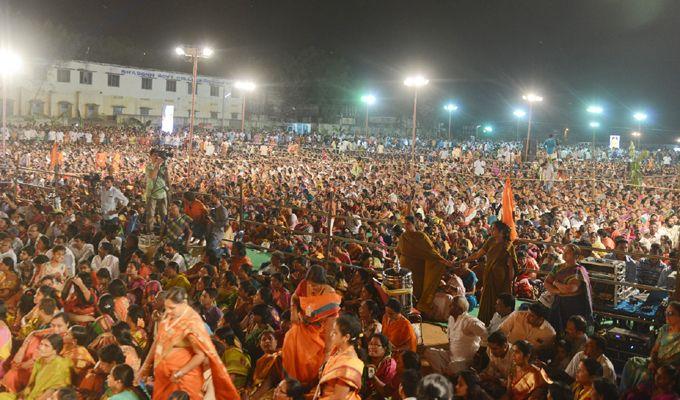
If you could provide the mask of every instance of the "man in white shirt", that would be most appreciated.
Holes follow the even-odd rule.
[[[94,254],[94,248],[92,244],[86,242],[86,236],[78,235],[72,239],[69,247],[73,254],[75,259],[76,264],[80,264],[81,262],[89,260]]]
[[[174,262],[178,264],[180,274],[187,271],[186,263],[183,256],[177,250],[175,245],[171,243],[165,243],[163,250],[163,255],[160,259],[167,263],[166,264],[170,262]]]
[[[501,293],[497,299],[495,305],[495,309],[496,311],[492,317],[487,330],[489,334],[496,332],[500,327],[500,326],[514,311],[516,302],[514,296],[508,293]]]
[[[17,263],[17,257],[12,247],[12,239],[8,236],[4,236],[4,233],[3,236],[0,240],[0,263],[4,258],[8,257],[12,259],[15,266]]]
[[[92,270],[96,273],[99,269],[104,268],[108,270],[112,279],[117,279],[120,273],[119,268],[119,261],[117,257],[112,254],[113,250],[113,244],[106,242],[99,246],[98,255],[93,258],[91,265]]]
[[[482,339],[486,337],[486,327],[480,320],[468,314],[469,304],[464,296],[455,296],[448,321],[447,335],[449,339],[449,350],[432,348],[426,348],[423,354],[423,358],[428,361],[434,371],[435,372],[449,375],[457,373],[466,369],[472,364],[473,358],[479,349]]]
[[[564,371],[571,377],[575,377],[578,366],[581,361],[587,358],[593,359],[600,363],[603,369],[603,378],[608,380],[613,383],[616,383],[616,373],[612,363],[604,354],[606,347],[606,340],[602,336],[596,335],[590,335],[583,351],[576,353]]]
[[[113,176],[107,176],[104,180],[100,194],[101,204],[101,212],[106,223],[117,224],[118,220],[118,215],[117,208],[120,206],[126,207],[129,202],[126,196],[117,188],[113,186],[114,180]]]
[[[527,311],[515,311],[500,325],[499,330],[506,334],[510,343],[514,343],[519,340],[527,340],[537,350],[542,350],[552,345],[556,336],[556,332],[546,319],[549,311],[545,306],[539,303],[532,303]]]
[[[479,159],[473,163],[474,173],[476,176],[480,176],[484,175],[485,171],[484,169],[487,163],[483,160]]]
[[[511,369],[513,356],[512,346],[508,342],[506,335],[503,332],[497,331],[489,335],[487,342],[487,354],[489,358],[489,362],[487,366],[480,374],[480,379],[482,382],[482,387],[490,394],[501,394],[507,386],[507,380]]]

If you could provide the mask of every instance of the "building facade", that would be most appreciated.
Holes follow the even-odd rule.
[[[7,92],[8,97],[7,114],[10,120],[31,118],[40,119],[96,119],[120,123],[133,118],[142,122],[150,121],[158,125],[165,106],[174,106],[175,126],[187,125],[191,107],[192,74],[145,69],[93,62],[68,61],[58,63],[47,63],[35,62],[27,65],[22,74],[15,75],[8,83]],[[195,107],[195,122],[217,126],[240,126],[242,107],[242,99],[238,90],[232,90],[232,81],[224,79],[199,75],[197,79]]]

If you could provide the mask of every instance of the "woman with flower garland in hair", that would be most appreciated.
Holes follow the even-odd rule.
[[[361,387],[364,364],[357,354],[357,347],[361,336],[361,325],[358,319],[352,315],[344,314],[336,319],[330,335],[331,339],[332,351],[322,370],[314,398],[320,400],[340,399],[351,400],[357,400],[361,399],[359,394]]]

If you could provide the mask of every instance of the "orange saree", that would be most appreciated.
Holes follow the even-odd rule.
[[[154,383],[153,400],[166,400],[175,390],[182,390],[188,393],[191,400],[201,400],[204,396],[202,390],[204,382],[204,375],[201,368],[195,368],[187,374],[181,377],[177,382],[173,382],[172,376],[193,357],[193,347],[198,348],[205,354],[209,362],[216,399],[240,399],[238,392],[233,384],[225,367],[217,353],[200,315],[191,308],[187,308],[183,315],[172,321],[164,319],[159,323],[157,335],[157,343],[154,355]]]
[[[318,372],[325,359],[325,354],[328,320],[336,317],[340,308],[341,296],[333,293],[316,296],[300,296],[300,305],[304,315],[300,315],[300,322],[295,322],[285,336],[282,348],[282,354],[283,366],[288,375],[295,378],[306,386],[315,382],[318,378]],[[297,312],[293,308],[291,312]]]
[[[417,345],[417,337],[413,328],[409,320],[400,314],[396,320],[390,320],[387,315],[384,316],[382,322],[382,334],[386,336],[393,347],[393,356],[397,362],[397,369],[398,373],[401,373],[403,369],[402,353],[407,350],[416,351]]]
[[[361,387],[364,364],[358,357],[353,347],[351,347],[339,352],[336,350],[331,354],[327,362],[324,366],[316,393],[314,399],[319,400],[330,399],[334,397],[335,385],[343,385],[350,388],[350,392],[344,400],[361,400],[359,393]]]

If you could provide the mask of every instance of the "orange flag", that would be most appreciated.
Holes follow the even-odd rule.
[[[511,182],[509,178],[506,178],[505,184],[502,197],[502,222],[510,227],[510,238],[512,242],[518,237],[516,230],[514,216],[514,208],[515,208]]]
[[[50,169],[54,169],[55,165],[60,165],[64,162],[59,151],[57,142],[55,141],[52,148],[50,152]]]

